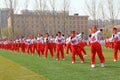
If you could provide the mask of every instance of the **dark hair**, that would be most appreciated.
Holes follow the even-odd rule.
[[[58,34],[55,35],[58,36]]]
[[[59,32],[58,30],[58,34],[61,34],[60,30]]]
[[[117,30],[117,28],[113,28],[113,30]]]
[[[44,33],[47,34],[49,35],[49,33]]]
[[[71,33],[75,33],[75,31],[71,31]]]

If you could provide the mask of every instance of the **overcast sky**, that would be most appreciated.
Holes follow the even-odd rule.
[[[88,16],[92,16],[90,15],[86,11],[85,1],[87,1],[88,2],[88,4],[91,2],[91,0],[68,0],[70,2],[70,9],[69,9],[70,14],[79,13],[79,15],[88,15]],[[29,10],[33,10],[34,9],[34,4],[33,4],[35,0],[27,0],[28,3],[29,3],[29,7],[28,8]],[[57,4],[56,4],[57,6],[56,6],[59,11],[61,9],[61,2],[62,0],[54,0],[57,1]],[[25,0],[17,0],[20,1],[20,3],[19,6],[21,7],[19,8],[21,10],[24,9],[24,4],[23,4]],[[0,0],[0,8],[4,8],[5,6],[4,6],[3,2],[4,0]],[[116,8],[119,4],[118,1],[120,1],[120,0],[114,0],[115,1],[114,3]],[[103,1],[104,5],[107,5],[105,4],[107,0],[96,0],[96,1]],[[108,14],[109,12],[108,12],[108,9],[105,9],[106,15],[108,14],[108,15],[110,15]],[[101,12],[100,10],[98,11],[99,14]],[[120,16],[118,18],[120,18]],[[49,1],[49,0],[46,0]],[[110,17],[108,16],[108,17]],[[119,9],[120,10],[120,9]],[[117,12],[117,11],[116,11]],[[120,15],[120,14],[119,14]],[[106,18],[107,18],[107,17]]]
[[[84,10],[83,5],[84,4],[83,0],[68,0],[70,3],[70,12],[71,14],[78,13],[82,15],[86,15],[84,11],[82,10]],[[30,4],[28,8],[28,9],[32,10],[33,8],[33,6],[34,0],[28,0],[29,5]],[[2,2],[5,0],[0,0],[0,8],[4,8],[5,7]],[[20,9],[23,9],[23,2],[26,0],[19,0],[21,4]],[[58,2],[57,5],[61,6],[61,3]],[[60,0],[55,0],[58,1]],[[59,7],[59,9],[60,9],[60,8]]]

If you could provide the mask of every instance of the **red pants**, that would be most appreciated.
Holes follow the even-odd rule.
[[[25,51],[28,53],[30,53],[30,47],[32,47],[28,44],[26,44],[25,47]]]
[[[40,53],[41,51],[43,56],[44,54],[44,47],[42,43],[37,43],[36,46],[36,50],[39,58],[40,57]]]
[[[18,52],[19,52],[20,43],[19,45],[19,43],[15,43],[15,51]]]
[[[81,61],[85,62],[84,61],[84,60],[83,56],[81,52],[81,50],[78,45],[71,45],[72,55],[72,62],[73,62],[77,61],[75,60],[75,56],[76,54],[80,57]]]
[[[56,48],[56,43],[52,43],[53,48],[53,52],[55,52]]]
[[[118,60],[118,50],[120,50],[120,41],[116,42],[114,42],[114,49],[113,47],[114,51],[114,60]]]
[[[102,53],[102,49],[100,44],[97,42],[93,43],[92,42],[90,46],[91,52],[91,64],[95,64],[95,59],[96,61],[95,56],[97,51],[98,56],[100,60],[100,63],[104,63],[105,61],[105,59]]]
[[[31,46],[30,49],[31,54],[34,55],[35,51],[35,44],[34,43],[29,46]]]
[[[64,52],[63,45],[61,44],[56,44],[56,59],[59,60],[60,58],[60,52],[61,54],[62,60],[64,60]]]
[[[84,54],[84,55],[88,55],[87,54],[84,48],[81,50]]]
[[[25,53],[25,43],[20,43],[22,53]]]
[[[51,43],[47,43],[45,44],[45,48],[44,55],[46,59],[48,55],[48,48],[50,51],[51,56],[53,59],[53,51]]]
[[[79,49],[80,47],[81,52],[85,53],[84,54],[84,55],[88,55],[87,54],[84,48],[85,46],[86,45],[82,42],[81,41],[78,45]]]
[[[71,45],[70,44],[66,44],[66,54],[69,54],[69,50],[71,50],[71,46],[70,48]]]

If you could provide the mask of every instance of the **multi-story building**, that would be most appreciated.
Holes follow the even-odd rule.
[[[47,32],[51,34],[56,34],[58,30],[59,32],[60,30],[63,34],[67,34],[71,32],[69,31],[75,30],[77,32],[85,32],[85,35],[88,35],[88,16],[79,16],[78,14],[72,15],[67,14],[63,17],[62,13],[54,15],[50,14],[43,15],[35,14],[26,14],[22,13],[24,14],[15,14],[14,17],[14,27],[20,28],[20,29],[22,28],[25,35],[28,35],[40,33],[43,34]],[[8,27],[12,26],[11,25],[10,16],[8,19]]]
[[[110,20],[103,20],[99,19],[98,21],[97,19],[97,26],[98,28],[105,27],[113,24],[111,22]],[[88,20],[88,24],[89,28],[94,25],[94,20]],[[120,25],[120,20],[119,19],[115,19],[114,21],[114,25]]]
[[[9,13],[9,9],[5,8],[1,8],[0,11],[0,27],[7,27],[7,23],[9,23],[7,21]]]

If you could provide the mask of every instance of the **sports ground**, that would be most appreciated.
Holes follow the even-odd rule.
[[[27,53],[22,55],[21,53],[14,52],[2,50],[0,50],[0,80],[120,80],[120,60],[116,62],[113,62],[113,50],[111,49],[107,49],[103,47],[103,52],[106,60],[105,67],[103,68],[101,68],[99,62],[98,58],[97,57],[96,63],[96,67],[92,69],[90,66],[90,51],[88,47],[86,47],[86,49],[88,56],[85,57],[85,63],[81,64],[79,60],[79,58],[77,58],[77,62],[74,64],[71,63],[71,54],[67,55],[65,55],[65,61],[59,60],[61,61],[56,61],[55,58],[53,60],[49,55],[47,59],[44,59],[42,56],[38,58],[36,53],[34,56],[27,54]]]

